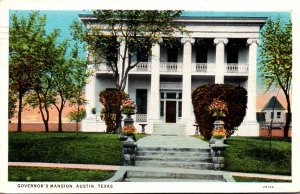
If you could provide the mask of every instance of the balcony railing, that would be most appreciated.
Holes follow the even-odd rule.
[[[136,122],[147,122],[147,114],[136,114]]]
[[[134,72],[151,72],[151,62],[139,62],[137,66],[131,70]]]
[[[192,66],[192,72],[201,73],[214,73],[215,71],[215,64],[213,63],[193,63]]]
[[[182,72],[182,63],[165,62],[164,62],[161,62],[160,65],[160,71],[163,72]]]
[[[242,74],[247,73],[248,73],[248,64],[244,64],[232,63],[227,63],[226,66],[226,73]]]

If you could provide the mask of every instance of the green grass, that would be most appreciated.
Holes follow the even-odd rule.
[[[113,176],[114,172],[112,171],[106,171],[88,170],[68,169],[46,168],[24,167],[10,167],[8,168],[9,174],[9,181],[70,181],[79,182],[83,181],[86,182],[99,181],[103,181],[108,179]]]
[[[260,178],[244,177],[235,176],[232,178],[234,178],[236,182],[291,182],[290,180],[286,180],[270,179]]]
[[[118,138],[119,138],[119,134],[91,133],[79,133],[77,138],[76,133],[25,133],[11,132],[9,135],[9,161],[14,162],[39,162],[62,163],[96,164],[117,165],[122,165],[121,154],[121,143]]]
[[[273,139],[271,153],[269,147],[269,138],[237,137],[230,137],[226,143],[230,145],[225,152],[225,170],[229,171],[244,172],[249,172],[271,174],[287,175],[291,175],[291,139]]]

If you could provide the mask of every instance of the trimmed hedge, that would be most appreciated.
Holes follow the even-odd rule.
[[[211,139],[211,133],[213,129],[215,119],[209,112],[208,107],[212,102],[214,98],[220,98],[218,99],[223,100],[227,103],[228,111],[227,116],[222,118],[225,123],[225,128],[227,132],[228,137],[233,134],[236,129],[242,122],[246,114],[247,102],[247,91],[243,87],[226,84],[210,84],[202,86],[195,89],[192,94],[192,102],[197,123],[200,131],[203,136],[207,139]]]
[[[111,133],[116,133],[121,127],[121,110],[122,100],[126,99],[128,96],[125,92],[117,90],[102,90],[99,95],[101,104],[105,107],[102,108],[101,115],[101,119],[105,121],[107,128],[106,132]]]

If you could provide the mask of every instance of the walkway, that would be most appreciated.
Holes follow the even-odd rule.
[[[166,136],[153,135],[142,138],[137,143],[138,148],[139,147],[156,147],[175,148],[194,148],[205,149],[209,149],[209,144],[206,142],[196,138],[187,136]]]
[[[104,165],[86,164],[71,164],[53,163],[46,163],[28,162],[9,162],[8,164],[9,166],[28,167],[32,167],[51,168],[65,168],[76,169],[95,170],[101,170],[114,171],[119,170],[117,169],[121,166]]]
[[[27,162],[8,162],[9,167],[10,166],[25,167],[32,167],[51,168],[68,168],[75,169],[94,170],[100,170],[117,171],[121,166],[104,165],[84,164],[72,164],[52,163],[47,163]],[[277,175],[267,174],[250,173],[234,172],[230,172],[226,171],[232,176],[239,176],[243,177],[260,178],[268,179],[287,180],[292,180],[292,177],[290,176]]]

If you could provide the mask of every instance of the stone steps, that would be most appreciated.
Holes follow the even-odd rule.
[[[224,182],[225,178],[222,172],[218,171],[206,170],[182,169],[183,168],[170,168],[150,167],[133,167],[129,169],[128,168],[126,177],[124,181],[129,182]]]
[[[170,161],[172,160],[184,162],[210,162],[212,161],[211,157],[207,156],[201,156],[201,155],[196,157],[194,156],[183,157],[177,156],[170,156],[161,155],[157,156],[136,156],[136,160],[141,161],[150,161],[152,160],[160,162],[161,161]]]
[[[177,161],[165,161],[153,160],[149,160],[147,161],[137,161],[135,162],[136,166],[151,167],[170,167],[177,168],[196,169],[213,169],[213,163],[211,162],[193,162],[187,161],[189,162]]]

